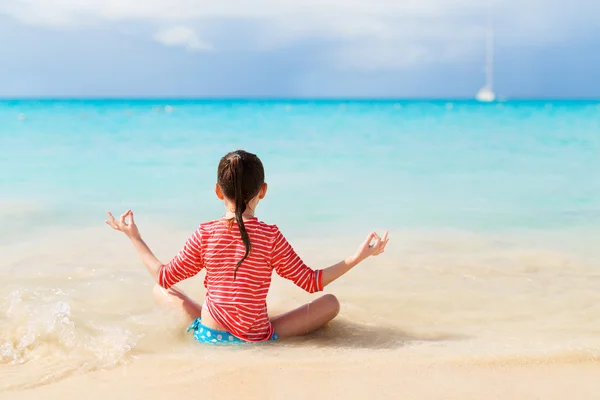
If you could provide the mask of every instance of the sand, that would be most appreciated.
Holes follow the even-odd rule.
[[[437,400],[444,399],[522,399],[558,399],[597,399],[600,392],[600,362],[580,363],[558,363],[543,365],[459,365],[455,363],[417,364],[405,365],[400,361],[364,360],[339,364],[331,362],[307,362],[300,364],[292,362],[280,362],[275,365],[232,365],[228,367],[215,367],[201,363],[182,365],[175,361],[155,361],[144,360],[123,367],[68,378],[58,382],[23,391],[0,393],[2,399],[25,400],[59,398],[83,398],[87,400],[188,398],[221,399],[360,399],[364,398]]]

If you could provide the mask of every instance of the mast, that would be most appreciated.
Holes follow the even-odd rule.
[[[494,37],[492,15],[492,11],[491,0],[488,4],[488,20],[486,36],[486,65],[485,69],[486,75],[486,87],[491,91],[493,91],[493,49],[494,42],[493,44]]]

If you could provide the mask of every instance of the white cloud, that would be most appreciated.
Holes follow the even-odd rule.
[[[206,50],[210,50],[212,47],[208,44],[201,41],[194,30],[185,26],[176,26],[159,30],[154,37],[156,41],[166,46],[181,46],[193,51]]]
[[[195,29],[200,25],[217,48],[222,30],[210,31],[208,27],[218,27],[220,22],[245,21],[256,28],[252,31],[237,32],[240,38],[261,50],[288,45],[296,41],[308,39],[326,40],[335,44],[331,54],[331,62],[353,68],[401,68],[405,66],[433,62],[451,62],[475,54],[479,57],[483,50],[483,32],[486,22],[486,0],[210,0],[0,0],[0,14],[4,14],[29,25],[77,29],[104,22],[144,22],[155,29],[154,39],[167,46],[182,46],[191,50],[201,50],[210,47],[198,37]],[[570,27],[593,22],[598,8],[596,0],[570,0],[569,9],[565,9],[563,0],[494,0],[494,16],[504,43],[540,45],[552,41],[563,40]]]

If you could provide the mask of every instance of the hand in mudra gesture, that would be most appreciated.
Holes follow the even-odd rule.
[[[355,256],[357,261],[361,261],[371,256],[376,256],[384,252],[387,244],[389,240],[388,237],[388,232],[386,231],[382,238],[375,232],[371,232],[366,239],[361,245],[358,250]]]
[[[120,219],[116,220],[110,212],[108,212],[109,220],[106,221],[106,224],[110,226],[114,229],[122,232],[130,238],[136,238],[140,236],[139,231],[136,224],[135,224],[133,212],[130,210],[121,215]],[[129,222],[126,221],[127,217],[129,217]]]

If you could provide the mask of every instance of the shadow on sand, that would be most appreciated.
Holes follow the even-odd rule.
[[[285,340],[286,344],[303,346],[312,345],[319,347],[326,347],[360,349],[393,349],[402,347],[413,344],[417,344],[425,342],[439,342],[464,340],[468,337],[462,335],[431,333],[433,334],[412,334],[395,327],[376,325],[367,325],[359,324],[347,320],[339,319],[331,322],[324,328],[302,337]]]

